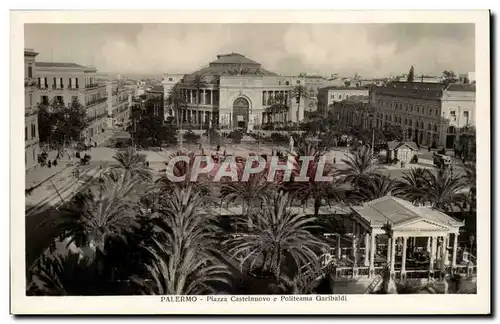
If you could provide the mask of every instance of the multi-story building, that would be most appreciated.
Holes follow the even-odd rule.
[[[131,125],[135,125],[140,119],[146,116],[152,116],[164,122],[164,97],[163,86],[155,86],[146,90],[144,95],[139,96],[134,98],[132,102],[131,113]]]
[[[460,136],[460,135],[469,133],[469,131],[475,127],[475,84],[451,84],[443,90],[442,101],[441,116],[448,120],[448,126],[446,129],[446,147],[451,148],[456,144]]]
[[[457,128],[463,129],[466,125],[473,126],[475,118],[475,86],[451,84],[447,86],[440,83],[402,82],[392,82],[385,86],[373,88],[370,94],[370,103],[375,108],[374,123],[375,127],[383,127],[387,125],[400,125],[405,131],[406,139],[427,146],[453,148],[458,138]]]
[[[330,112],[338,122],[338,125],[343,128],[346,127],[357,127],[361,129],[369,129],[373,127],[373,117],[374,111],[369,102],[369,96],[353,96],[342,101],[334,103]]]
[[[319,89],[318,94],[318,109],[323,111],[327,111],[335,102],[340,102],[348,99],[354,96],[369,96],[369,87],[347,87],[330,86]]]
[[[130,117],[130,109],[132,98],[131,94],[131,90],[124,86],[124,84],[120,81],[106,81],[107,101],[107,110],[108,120],[107,124],[109,128],[119,127],[123,127],[127,125],[129,121]]]
[[[53,103],[70,105],[75,99],[86,108],[88,126],[82,133],[82,140],[89,141],[93,141],[95,137],[104,131],[106,127],[107,107],[107,100],[106,85],[97,83],[95,77],[97,70],[93,67],[88,67],[72,63],[48,62],[36,62],[36,66],[38,81],[38,103],[48,105]]]
[[[191,74],[184,76],[178,85],[187,101],[187,107],[182,109],[181,116],[183,122],[190,122],[197,125],[202,124],[208,126],[211,120],[213,125],[226,129],[240,128],[246,130],[252,130],[254,126],[260,126],[269,120],[280,121],[284,123],[300,121],[304,119],[304,99],[302,98],[299,104],[293,96],[294,86],[306,84],[304,78],[279,76],[275,73],[263,69],[260,63],[253,61],[238,53],[217,55],[217,59],[204,68]],[[281,94],[289,109],[285,112],[277,112],[275,118],[269,118],[268,108],[274,103],[274,99],[277,94]],[[194,81],[200,77],[203,83],[198,89]],[[198,99],[198,90],[200,94]]]
[[[36,100],[36,90],[37,86],[36,77],[36,68],[35,59],[38,54],[32,49],[24,49],[24,74],[25,104],[24,117],[25,125],[24,135],[25,143],[25,169],[26,171],[34,167],[38,163],[39,145],[38,118]]]
[[[181,81],[184,76],[184,74],[168,74],[168,73],[164,75],[162,82],[161,81],[164,91],[164,102],[165,120],[166,120],[170,117],[175,117],[175,111],[169,105],[168,99],[170,95],[170,93],[174,86]]]

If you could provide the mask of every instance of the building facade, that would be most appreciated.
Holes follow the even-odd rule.
[[[95,76],[97,71],[94,67],[88,67],[72,63],[46,62],[36,62],[37,79],[38,89],[38,103],[46,105],[57,104],[69,105],[76,100],[85,107],[87,115],[87,120],[89,124],[86,129],[82,132],[82,140],[89,142],[94,140],[96,136],[102,133],[107,127],[107,98],[106,85],[97,83]]]
[[[373,121],[374,111],[369,102],[369,96],[353,96],[340,102],[333,103],[330,112],[338,122],[338,125],[343,128],[348,127],[357,127],[361,129],[369,129],[373,127]]]
[[[107,97],[107,111],[108,119],[107,124],[108,128],[124,127],[129,123],[130,115],[130,108],[132,99],[131,90],[124,86],[123,82],[117,81],[107,81],[106,85]]]
[[[319,89],[318,94],[318,108],[323,111],[329,110],[332,105],[337,102],[341,102],[347,100],[351,97],[356,96],[369,96],[369,87],[345,87],[333,86],[329,86]]]
[[[475,118],[475,85],[465,85],[451,84],[447,86],[439,83],[405,82],[392,82],[385,86],[373,88],[370,94],[370,103],[375,108],[374,121],[375,127],[381,128],[387,125],[400,125],[406,133],[405,139],[424,146],[454,148],[459,135],[456,129],[464,129],[465,126],[470,127],[474,126]]]
[[[202,124],[207,126],[211,123],[223,129],[234,129],[238,128],[250,131],[255,127],[259,127],[269,120],[268,116],[269,110],[278,94],[283,98],[289,108],[286,112],[272,118],[273,121],[280,120],[284,123],[300,121],[304,119],[304,97],[298,102],[293,96],[294,87],[305,83],[304,78],[279,76],[262,68],[261,64],[249,59],[239,53],[219,54],[216,60],[212,62],[206,67],[189,75],[185,75],[178,84],[187,102],[186,108],[181,110],[181,117],[184,123]],[[202,82],[197,86],[197,80]]]
[[[38,164],[38,154],[40,153],[39,140],[38,126],[37,97],[36,65],[35,62],[37,54],[33,49],[24,49],[24,75],[25,103],[24,115],[25,127],[24,131],[25,149],[25,171],[29,170]]]
[[[175,85],[181,81],[184,76],[184,74],[168,74],[168,73],[164,75],[162,82],[161,81],[164,91],[164,104],[165,120],[166,120],[170,117],[175,117],[175,110],[170,107],[168,100],[171,91],[174,87]]]
[[[451,84],[444,89],[442,99],[442,108],[441,113],[443,118],[447,119],[449,123],[446,129],[446,139],[445,144],[447,148],[453,148],[457,143],[461,135],[468,133],[475,128],[476,111],[475,106],[475,101],[476,93],[475,84]]]

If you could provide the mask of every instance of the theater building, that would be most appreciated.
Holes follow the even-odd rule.
[[[183,123],[207,126],[211,124],[224,129],[241,129],[245,131],[250,131],[270,121],[284,123],[303,121],[305,105],[303,97],[299,104],[293,95],[296,86],[305,84],[305,78],[280,76],[275,73],[262,68],[261,64],[237,53],[218,55],[216,60],[208,64],[208,66],[190,74],[185,75],[178,84],[187,102],[186,106],[180,113]],[[270,113],[270,108],[278,94],[283,98],[287,105],[288,109]]]

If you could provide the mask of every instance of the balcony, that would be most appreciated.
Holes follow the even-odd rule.
[[[64,89],[64,85],[52,85],[52,90],[62,90]]]
[[[81,88],[77,85],[69,85],[67,88],[67,90],[73,91],[77,91]]]
[[[88,90],[94,89],[99,87],[100,86],[104,86],[103,84],[93,83],[94,84],[89,84],[85,85],[85,89]]]
[[[104,98],[96,99],[98,100],[89,101],[86,105],[87,108],[93,106],[107,101],[107,97],[102,97]]]
[[[101,114],[90,117],[86,117],[86,122],[90,124],[91,123],[104,117],[107,117],[108,115],[108,113],[106,112],[102,113]]]

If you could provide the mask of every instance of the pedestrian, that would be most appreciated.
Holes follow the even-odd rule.
[[[47,164],[48,168],[51,168],[51,161],[49,160]]]
[[[226,157],[226,149],[224,149],[223,156]]]
[[[220,149],[220,145],[217,145],[217,147],[216,151],[218,152]]]
[[[146,167],[149,167],[149,161],[146,161]]]
[[[334,156],[333,160],[333,164],[336,164],[336,158]]]
[[[53,163],[54,167],[57,166],[57,159],[54,159]]]

